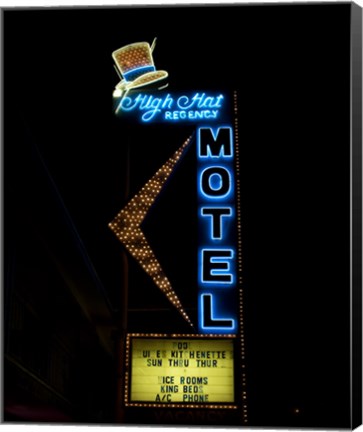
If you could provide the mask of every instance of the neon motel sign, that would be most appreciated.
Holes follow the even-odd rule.
[[[240,210],[235,204],[236,194],[235,177],[238,173],[238,138],[231,125],[232,119],[226,107],[226,95],[202,91],[178,94],[145,91],[141,89],[165,89],[168,75],[166,71],[156,69],[152,54],[155,48],[156,38],[153,43],[139,42],[122,47],[112,53],[120,80],[113,93],[115,114],[135,118],[145,125],[153,123],[185,124],[196,128],[195,134],[190,135],[117,215],[109,225],[114,233],[188,324],[195,328],[190,319],[142,228],[143,221],[177,165],[192,143],[196,144],[196,174],[198,233],[197,270],[198,334],[168,335],[133,334],[128,336],[126,342],[126,364],[131,368],[125,371],[125,405],[159,407],[166,404],[170,407],[196,407],[203,403],[203,408],[225,408],[236,409],[234,383],[234,340],[242,315],[238,315],[237,262],[240,255],[237,227],[237,216]],[[234,106],[236,111],[236,96],[234,96]],[[244,404],[244,418],[247,409]]]
[[[193,122],[197,125],[196,138],[197,160],[198,229],[199,233],[198,266],[198,331],[204,334],[237,334],[237,312],[236,299],[237,277],[236,226],[234,160],[233,128],[228,124],[220,124],[226,118],[223,108],[224,94],[208,94],[204,92],[197,93],[174,96],[169,93],[159,97],[149,94],[126,95],[117,102],[117,113],[122,114],[134,114],[144,123],[161,122]]]
[[[234,159],[232,129],[229,125],[216,128],[206,127],[200,127],[197,132],[197,157],[198,161],[197,176],[198,202],[198,214],[200,245],[198,253],[198,261],[199,273],[198,277],[199,295],[199,331],[203,333],[236,333],[236,317],[232,307],[225,302],[226,298],[230,297],[236,287],[236,250],[234,238],[235,218],[234,185],[234,171],[233,167]]]

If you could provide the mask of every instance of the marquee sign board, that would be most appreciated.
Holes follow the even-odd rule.
[[[165,336],[157,335],[131,335],[127,339],[127,362],[129,366],[125,397],[127,406],[144,406],[154,407],[158,406],[181,407],[197,407],[202,405],[211,408],[224,408],[235,409],[234,372],[234,338],[228,337],[224,338],[218,337],[205,338],[188,335]]]

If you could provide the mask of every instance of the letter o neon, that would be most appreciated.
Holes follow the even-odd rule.
[[[201,179],[201,187],[204,194],[209,196],[216,197],[221,197],[226,195],[229,193],[231,186],[231,180],[230,175],[227,169],[223,167],[214,166],[206,169],[202,172]],[[216,175],[219,179],[219,182],[214,180]]]

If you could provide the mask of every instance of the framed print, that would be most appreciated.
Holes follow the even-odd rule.
[[[362,409],[362,192],[362,10],[354,2],[314,3],[181,5],[88,7],[3,8],[3,206],[4,210],[3,313],[3,423],[23,423],[229,427],[248,428],[352,429],[361,425]]]

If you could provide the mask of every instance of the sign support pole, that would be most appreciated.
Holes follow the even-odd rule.
[[[123,250],[121,258],[121,267],[123,274],[123,280],[121,285],[119,301],[118,331],[116,343],[116,369],[117,373],[116,386],[116,398],[115,417],[117,423],[125,423],[125,403],[124,399],[125,389],[125,375],[126,341],[127,329],[128,307],[128,288],[129,282],[128,267],[128,258],[125,252]],[[126,177],[125,182],[125,192],[124,197],[126,202],[129,194],[130,153],[129,144],[127,141],[126,158],[127,159],[125,173]]]

